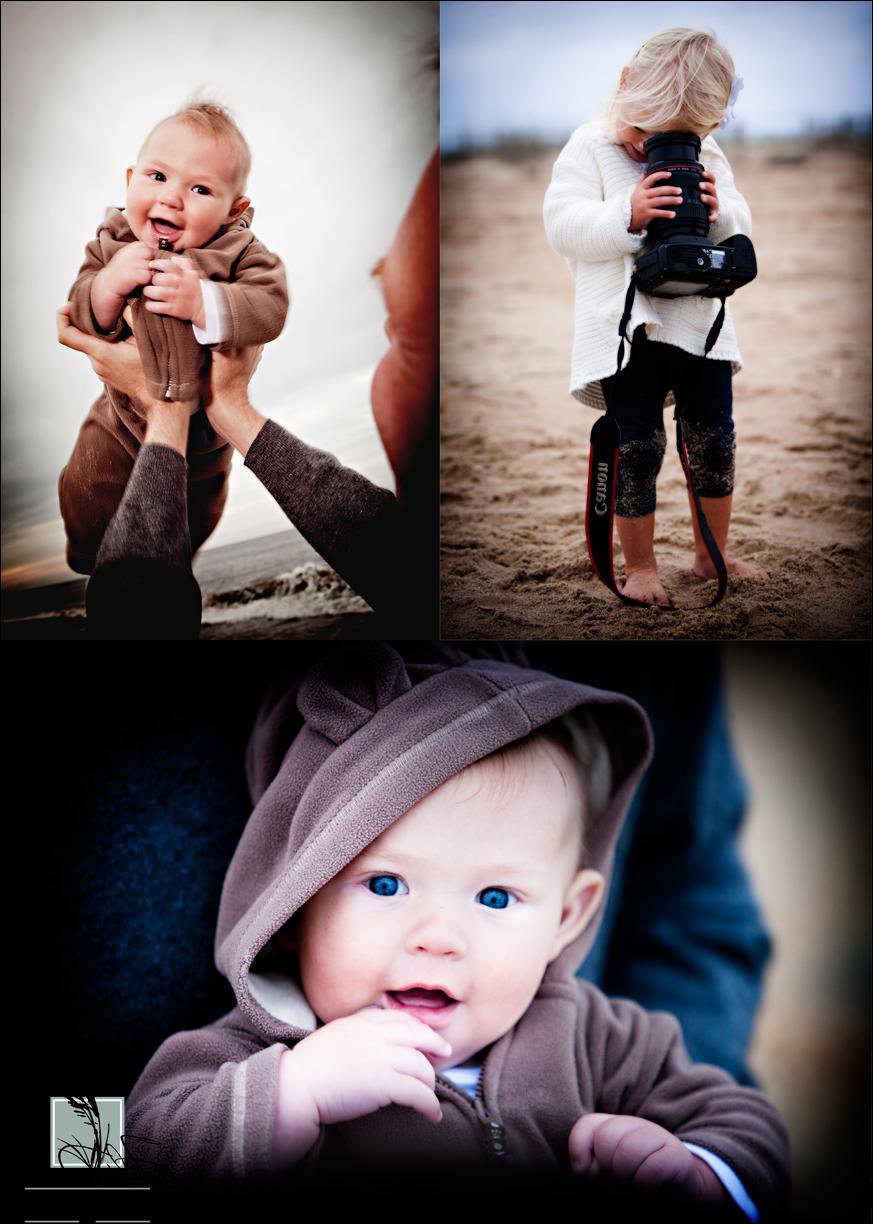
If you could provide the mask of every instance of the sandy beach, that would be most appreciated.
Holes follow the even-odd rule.
[[[752,210],[759,277],[730,299],[745,369],[733,380],[738,464],[729,553],[768,569],[769,582],[731,580],[724,601],[713,609],[683,614],[625,608],[597,579],[586,556],[583,519],[589,433],[596,415],[568,393],[572,327],[572,280],[566,263],[547,246],[541,206],[558,148],[513,161],[482,155],[447,163],[442,174],[441,336],[442,634],[444,638],[577,638],[854,639],[869,637],[870,383],[870,161],[854,152],[774,144],[726,147],[737,182]],[[668,429],[668,449],[658,484],[656,550],[662,582],[678,605],[702,603],[709,587],[691,576],[691,525],[684,480]],[[616,573],[621,583],[621,552],[616,535]]]

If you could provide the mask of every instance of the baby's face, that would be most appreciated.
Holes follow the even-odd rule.
[[[644,150],[644,143],[651,136],[660,131],[689,131],[694,129],[688,127],[683,120],[678,120],[669,126],[655,129],[647,129],[632,125],[620,129],[617,134],[618,143],[622,144],[625,150],[634,162],[645,163],[647,159]],[[703,139],[716,129],[712,128],[704,132],[696,133]]]
[[[149,138],[140,155],[137,165],[127,169],[126,215],[135,237],[157,248],[160,238],[167,237],[175,250],[202,247],[226,224],[238,217],[248,206],[250,200],[234,196],[234,165],[231,150],[186,123],[170,121],[161,125]]]
[[[437,1069],[462,1062],[507,1032],[526,1011],[550,962],[581,932],[596,908],[604,882],[598,872],[577,870],[579,830],[585,803],[577,770],[568,759],[557,765],[558,753],[540,745],[525,760],[507,759],[507,783],[501,784],[493,762],[474,766],[453,777],[414,806],[308,902],[297,915],[296,934],[303,989],[318,1018],[325,1024],[370,1005],[405,1010],[440,1032],[453,1048],[450,1058],[429,1057]]]

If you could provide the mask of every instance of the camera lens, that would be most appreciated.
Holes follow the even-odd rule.
[[[700,199],[703,167],[699,161],[701,141],[695,133],[677,131],[657,134],[645,140],[644,148],[648,163],[648,175],[665,170],[670,171],[670,178],[660,181],[668,185],[680,187],[682,195],[682,204],[669,208],[677,214],[672,218],[657,218],[651,221],[648,227],[650,242],[660,240],[669,235],[693,235],[705,237],[709,231],[708,209]]]

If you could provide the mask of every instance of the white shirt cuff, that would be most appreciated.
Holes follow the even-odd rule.
[[[719,1157],[693,1143],[685,1143],[686,1148],[709,1165],[737,1205],[754,1224],[759,1220],[759,1212],[747,1193],[737,1174]]]
[[[192,324],[195,339],[202,345],[217,344],[222,342],[226,337],[227,333],[225,311],[222,292],[217,284],[211,281],[203,279],[200,283],[204,307],[204,317],[205,327],[201,329]]]

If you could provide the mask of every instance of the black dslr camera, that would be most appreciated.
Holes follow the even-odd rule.
[[[700,201],[703,167],[698,160],[702,140],[694,134],[686,132],[670,132],[655,135],[646,140],[644,147],[648,160],[648,173],[665,170],[671,172],[670,185],[681,187],[683,203],[675,208],[675,218],[656,218],[649,223],[646,244],[636,260],[634,279],[638,289],[655,297],[674,298],[689,295],[724,298],[755,278],[757,270],[753,245],[747,235],[737,234],[716,245],[708,240],[708,207]]]

